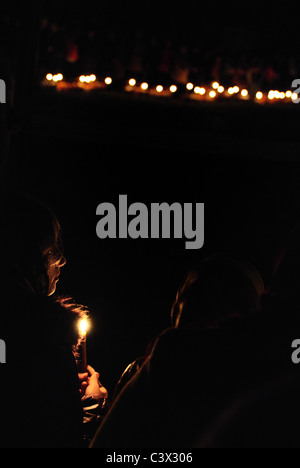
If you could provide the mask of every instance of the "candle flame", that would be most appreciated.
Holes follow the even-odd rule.
[[[87,319],[83,318],[85,319],[80,320],[79,325],[79,329],[82,336],[85,336],[88,328],[88,323]]]

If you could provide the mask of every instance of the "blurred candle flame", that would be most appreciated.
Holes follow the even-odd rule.
[[[86,336],[86,333],[89,325],[87,320],[86,318],[82,318],[84,319],[80,320],[79,325],[79,329],[82,336]]]

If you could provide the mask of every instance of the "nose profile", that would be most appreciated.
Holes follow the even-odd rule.
[[[59,267],[61,268],[66,265],[67,261],[65,257],[62,255],[62,256],[59,263]]]

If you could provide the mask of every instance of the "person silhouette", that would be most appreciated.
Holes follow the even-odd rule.
[[[206,259],[197,268],[190,270],[179,289],[171,311],[172,327],[166,330],[157,338],[151,351],[137,371],[128,369],[130,379],[123,375],[124,387],[120,388],[122,382],[118,382],[119,392],[108,413],[99,427],[90,448],[175,448],[192,447],[194,439],[204,430],[211,419],[222,407],[225,401],[243,384],[236,381],[241,366],[243,343],[239,320],[251,314],[259,307],[259,300],[264,291],[264,284],[261,276],[254,266],[232,255],[217,255]]]
[[[62,244],[61,227],[54,213],[42,203],[25,194],[2,193],[0,204],[0,234],[1,276],[0,289],[1,299],[0,322],[1,338],[5,341],[7,352],[7,361],[0,368],[3,385],[0,392],[1,424],[2,431],[0,441],[0,447],[41,448],[86,447],[90,435],[88,427],[95,427],[95,420],[100,418],[96,411],[93,418],[87,414],[92,406],[99,409],[107,397],[107,392],[100,382],[98,373],[89,365],[86,373],[78,373],[76,359],[81,337],[78,328],[78,320],[87,315],[88,311],[86,307],[77,304],[69,297],[57,297],[55,293],[61,270],[66,264]],[[89,425],[82,422],[89,421]]]

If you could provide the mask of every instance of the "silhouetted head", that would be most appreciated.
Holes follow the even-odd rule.
[[[0,207],[0,244],[2,263],[2,272],[7,278],[25,286],[35,293],[46,295],[51,295],[55,292],[60,273],[60,268],[65,265],[66,261],[63,255],[61,237],[61,229],[58,220],[51,210],[37,200],[25,195],[6,194],[1,196]]]
[[[261,276],[254,266],[244,260],[231,255],[217,255],[207,258],[197,267],[189,271],[184,281],[178,291],[176,299],[173,305],[171,315],[172,321],[172,325],[177,328],[192,324],[205,327],[214,327],[231,317],[244,315],[259,308],[260,297],[264,292],[264,284]]]

